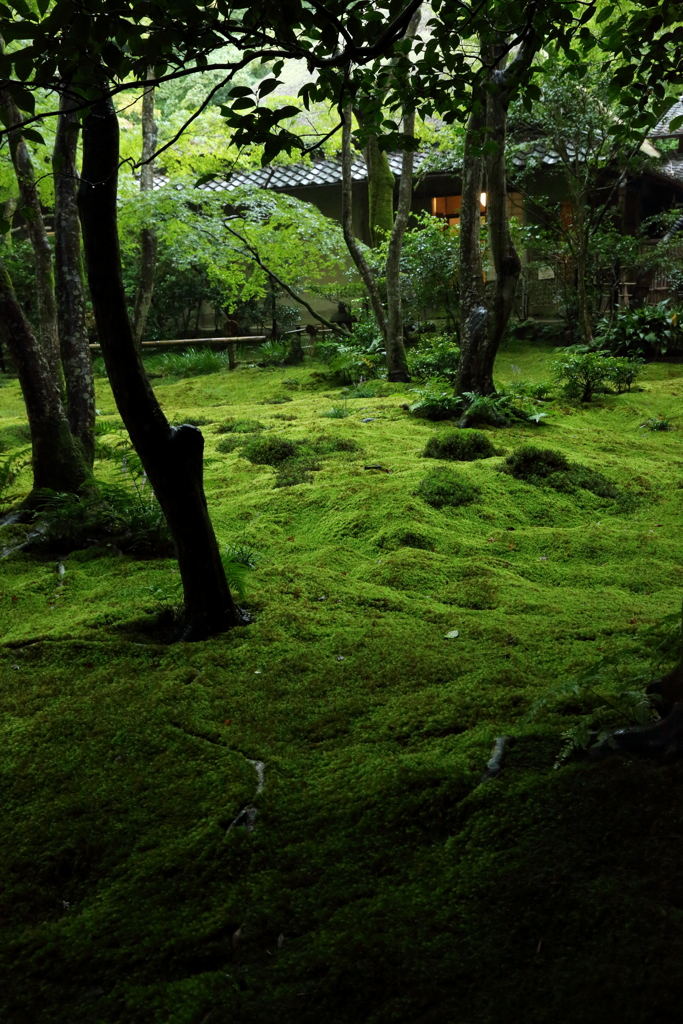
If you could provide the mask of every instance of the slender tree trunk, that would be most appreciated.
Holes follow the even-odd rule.
[[[20,130],[10,133],[10,150],[20,192],[22,207],[26,214],[26,224],[34,255],[36,274],[36,291],[38,311],[38,332],[40,343],[49,366],[57,381],[61,383],[61,372],[57,325],[57,312],[55,295],[52,251],[43,219],[31,156]],[[8,114],[10,125],[20,124],[23,118],[10,95],[2,90],[0,100]]]
[[[157,258],[158,240],[156,229],[152,227],[142,228],[140,235],[141,260],[140,269],[140,278],[135,304],[133,332],[136,345],[140,349],[147,318],[153,296]],[[146,89],[143,95],[142,124],[142,163],[140,175],[140,192],[149,192],[153,191],[154,171],[154,163],[152,158],[156,149],[157,137],[157,127],[154,117],[155,88],[151,86]],[[149,69],[148,78],[153,77],[153,69]]]
[[[409,381],[409,376],[404,341],[404,328],[400,282],[400,259],[411,206],[413,177],[413,151],[403,150],[402,167],[397,210],[389,242],[386,265],[387,317],[388,326],[387,355],[388,379],[392,381]],[[414,137],[415,113],[404,114],[403,125],[404,134]]]
[[[18,302],[7,270],[0,258],[0,329],[17,371],[27,411],[32,441],[33,489],[24,506],[35,507],[40,501],[39,490],[47,488],[57,491],[77,492],[82,485],[91,478],[89,469],[79,446],[72,435],[55,378],[35,335]]]
[[[392,232],[394,221],[394,197],[395,181],[386,153],[380,150],[377,137],[373,135],[368,137],[365,152],[365,156],[368,174],[368,209],[370,241],[372,247],[378,247]]]
[[[94,104],[83,125],[83,161],[79,203],[89,284],[102,351],[118,409],[165,515],[174,541],[184,590],[186,627],[183,639],[194,641],[241,623],[242,619],[228,588],[203,489],[203,436],[197,428],[187,425],[174,428],[168,424],[148,381],[132,334],[122,277],[116,211],[119,134],[117,116],[110,98]]]
[[[488,347],[488,310],[486,305],[482,263],[480,198],[483,181],[483,158],[481,152],[486,124],[486,104],[484,91],[480,91],[474,98],[466,132],[463,161],[460,227],[460,285],[461,351],[457,387],[457,393],[472,392],[487,394],[493,392],[493,362]]]
[[[583,207],[577,204],[574,212],[576,227],[577,242],[576,271],[577,275],[576,288],[578,311],[579,328],[582,344],[591,345],[593,340],[593,328],[590,304],[587,286],[587,273],[588,265],[587,254],[588,244],[587,233],[585,229],[585,213]]]
[[[513,308],[518,282],[521,272],[521,261],[512,241],[507,208],[507,186],[505,160],[507,115],[509,103],[509,93],[502,68],[491,73],[491,86],[496,87],[487,92],[487,141],[495,142],[497,148],[486,153],[487,223],[488,241],[496,276],[489,304],[488,336],[487,346],[494,359],[504,335]]]
[[[61,358],[65,377],[68,421],[73,435],[81,444],[91,467],[94,459],[95,392],[86,318],[86,297],[81,265],[80,230],[77,203],[78,173],[76,163],[76,154],[80,122],[72,110],[73,102],[66,92],[62,95],[53,155],[55,202],[54,212],[56,292]]]
[[[474,392],[483,395],[495,393],[493,372],[496,355],[513,308],[516,288],[521,271],[521,262],[512,242],[507,213],[507,187],[505,167],[505,149],[507,114],[512,89],[529,66],[539,44],[535,35],[530,31],[508,69],[491,64],[503,41],[499,33],[490,45],[482,45],[482,55],[490,64],[485,80],[474,93],[472,111],[466,135],[463,177],[460,239],[461,315],[461,355],[457,393]],[[497,143],[485,157],[487,176],[487,229],[496,278],[488,293],[483,284],[480,240],[480,194],[482,190],[484,159],[482,152],[483,142]]]
[[[353,232],[352,209],[352,152],[351,143],[352,121],[352,109],[348,105],[343,112],[342,149],[342,224],[345,241],[367,291],[371,307],[386,344],[388,333],[388,322],[374,275]]]

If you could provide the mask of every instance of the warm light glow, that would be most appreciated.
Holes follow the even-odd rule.
[[[487,200],[487,196],[486,192],[482,192],[480,196],[480,203],[482,207],[486,207]]]

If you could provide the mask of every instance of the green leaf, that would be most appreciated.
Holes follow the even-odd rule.
[[[275,78],[269,78],[262,81],[258,89],[259,98],[261,99],[269,94],[277,88],[281,83],[279,79]]]
[[[677,131],[683,124],[683,115],[679,115],[671,120],[669,124],[669,131],[673,133]]]
[[[22,131],[22,136],[27,140],[40,145],[45,145],[45,141],[42,135],[37,130],[30,128],[24,128]]]
[[[215,180],[217,174],[213,173],[208,173],[201,176],[195,182],[194,187],[196,188],[201,186],[211,181]]]
[[[249,96],[253,96],[253,91],[250,87],[242,86],[236,86],[231,89],[228,94],[229,98],[235,98]]]
[[[11,229],[11,225],[8,220],[2,219],[4,220],[0,220],[0,235],[6,235]]]

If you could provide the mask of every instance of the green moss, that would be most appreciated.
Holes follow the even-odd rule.
[[[679,839],[683,808],[683,765],[633,761],[577,762],[553,771],[563,731],[581,721],[588,706],[577,699],[549,700],[531,724],[526,713],[546,693],[592,669],[607,702],[627,686],[640,690],[676,656],[664,620],[681,609],[682,433],[639,430],[653,409],[672,420],[678,413],[683,366],[649,365],[645,392],[600,398],[587,408],[554,403],[541,445],[639,496],[630,512],[579,484],[570,491],[528,484],[482,459],[460,468],[459,477],[480,492],[476,502],[436,509],[415,494],[426,468],[421,455],[435,428],[402,413],[400,391],[361,398],[353,415],[320,430],[324,382],[308,367],[264,372],[248,367],[156,386],[166,414],[252,421],[291,378],[294,419],[265,434],[294,444],[295,457],[322,460],[313,485],[273,488],[278,468],[216,453],[224,441],[251,442],[255,435],[206,431],[205,491],[221,545],[258,552],[246,594],[254,624],[198,644],[164,646],[148,624],[178,601],[178,569],[172,558],[139,561],[108,548],[41,555],[18,551],[2,560],[0,675],[0,884],[4,896],[0,936],[0,1018],[14,1024],[207,1024],[213,1019],[258,1024],[390,1024],[494,1024],[503,1018],[532,1024],[677,1021],[681,1003]],[[553,349],[511,342],[498,363],[498,376],[546,380]],[[479,784],[494,739],[505,733],[516,738],[497,781]],[[517,423],[500,436],[509,454],[534,441],[534,429]],[[20,426],[16,386],[0,389],[0,415]],[[246,805],[259,809],[253,832],[231,824]],[[101,481],[120,482],[118,463],[106,459],[95,466]],[[115,410],[107,380],[98,380],[98,409]],[[0,527],[0,546],[24,537],[28,527]],[[254,758],[265,763],[265,787],[257,794]],[[24,494],[31,484],[28,467],[14,484]]]
[[[423,453],[425,457],[457,461],[471,461],[488,458],[497,454],[495,447],[486,435],[476,430],[463,429],[433,436],[428,440]]]
[[[446,506],[453,507],[470,503],[476,498],[479,492],[466,478],[456,472],[443,468],[438,468],[429,473],[420,483],[415,493],[433,507],[438,509]]]

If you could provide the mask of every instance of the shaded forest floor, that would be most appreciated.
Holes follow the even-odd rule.
[[[254,624],[202,643],[162,645],[154,631],[155,616],[179,599],[173,559],[135,559],[98,548],[61,555],[14,552],[3,559],[0,580],[1,833],[0,1018],[8,1024],[449,1024],[679,1022],[683,987],[683,766],[615,756],[597,764],[571,757],[555,770],[565,731],[585,721],[628,725],[630,703],[672,660],[682,588],[683,431],[651,432],[639,424],[663,414],[678,428],[683,366],[650,365],[640,390],[582,406],[557,397],[544,424],[488,431],[501,455],[456,467],[480,491],[472,504],[435,510],[414,492],[436,462],[420,457],[427,439],[450,426],[412,419],[402,408],[407,388],[385,386],[377,397],[348,399],[344,419],[321,415],[345,402],[314,365],[268,371],[252,368],[154,384],[169,417],[204,421],[207,497],[220,542],[255,549],[246,602]],[[263,435],[318,442],[323,455],[310,483],[274,488],[275,470],[219,449],[221,422],[259,420]],[[530,485],[498,471],[506,456],[526,443],[552,448],[606,476],[633,499],[630,504]],[[552,349],[518,346],[501,352],[498,377],[548,378]],[[5,379],[0,394],[0,443],[7,454],[27,442],[17,383]],[[493,740],[503,733],[517,738],[496,781],[480,782]],[[107,382],[99,381],[100,423],[118,423]],[[99,479],[115,482],[120,466],[109,456],[95,466]],[[243,807],[258,809],[253,831],[235,821]],[[255,761],[265,766],[259,793]]]

